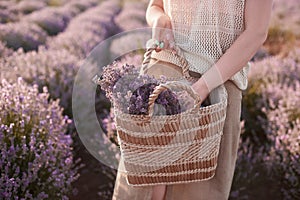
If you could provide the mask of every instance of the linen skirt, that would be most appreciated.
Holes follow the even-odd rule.
[[[190,183],[167,185],[166,190],[165,200],[227,200],[229,197],[230,190],[232,183],[234,172],[241,129],[240,124],[241,108],[242,92],[232,81],[228,80],[224,84],[228,94],[228,103],[226,116],[223,133],[215,176],[209,180]],[[118,170],[112,200],[151,200],[152,196],[152,186],[146,186],[136,187],[128,185],[123,171]]]

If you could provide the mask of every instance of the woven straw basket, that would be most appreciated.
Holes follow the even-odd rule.
[[[184,183],[207,180],[212,178],[215,174],[220,145],[221,137],[223,133],[223,129],[226,116],[227,100],[227,92],[224,85],[219,86],[209,94],[211,105],[204,107],[200,107],[200,98],[189,85],[181,81],[175,81],[173,80],[157,86],[149,98],[148,115],[133,115],[122,112],[116,108],[114,109],[116,126],[121,152],[121,159],[125,168],[126,178],[129,185],[138,186],[145,186],[163,184],[171,184]],[[153,114],[155,100],[161,92],[168,88],[185,90],[194,100],[194,106],[190,109],[178,114],[157,116]],[[184,79],[190,82],[194,82],[193,78],[188,76],[187,61],[181,56],[181,60]],[[146,71],[147,64],[149,63],[149,56],[153,49],[149,48],[145,54],[145,59],[143,63],[143,69]]]

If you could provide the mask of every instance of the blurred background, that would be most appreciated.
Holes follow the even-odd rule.
[[[148,1],[142,0],[0,0],[0,170],[0,199],[70,199],[74,200],[89,199],[97,199],[106,200],[111,199],[117,171],[102,164],[89,154],[79,138],[74,125],[72,113],[72,89],[75,76],[83,61],[97,44],[115,34],[146,26],[145,13]],[[267,40],[251,61],[248,89],[243,92],[242,113],[241,120],[242,132],[233,183],[230,196],[231,200],[256,199],[300,199],[300,61],[300,0],[274,0],[272,19]],[[111,148],[118,151],[118,147],[114,144],[116,135],[109,101],[105,98],[104,93],[97,87],[96,104],[97,115],[111,142]],[[118,38],[109,45],[110,55],[117,55],[121,48],[138,37],[135,35]],[[128,63],[141,63],[141,54],[127,58]]]

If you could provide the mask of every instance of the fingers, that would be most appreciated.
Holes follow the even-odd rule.
[[[158,52],[164,49],[174,50],[174,43],[175,45],[174,38],[172,28],[170,20],[168,16],[163,16],[156,21],[154,22],[152,30],[152,38],[157,42],[158,46],[156,50]]]
[[[167,33],[166,35],[167,45],[169,45],[165,48],[174,49],[175,45],[175,42],[174,37],[172,32],[170,30],[170,33]]]
[[[155,40],[157,44],[157,51],[164,50],[162,49],[174,50],[175,44],[175,43],[172,31],[171,29],[161,28],[153,28],[153,34],[152,38],[155,39]]]

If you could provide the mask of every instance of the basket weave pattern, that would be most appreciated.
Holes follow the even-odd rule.
[[[115,108],[115,114],[116,126],[118,133],[118,137],[126,171],[128,184],[139,186],[163,184],[173,184],[207,180],[213,177],[216,169],[220,143],[224,124],[226,116],[227,96],[223,96],[218,103],[204,107],[200,107],[197,103],[196,95],[188,85],[172,81],[167,84],[158,86],[149,99],[149,115],[132,115],[124,113]],[[159,89],[171,87],[181,88],[185,90],[195,98],[195,106],[191,109],[175,115],[152,116],[154,102],[161,91]],[[225,90],[225,86],[220,88]]]

